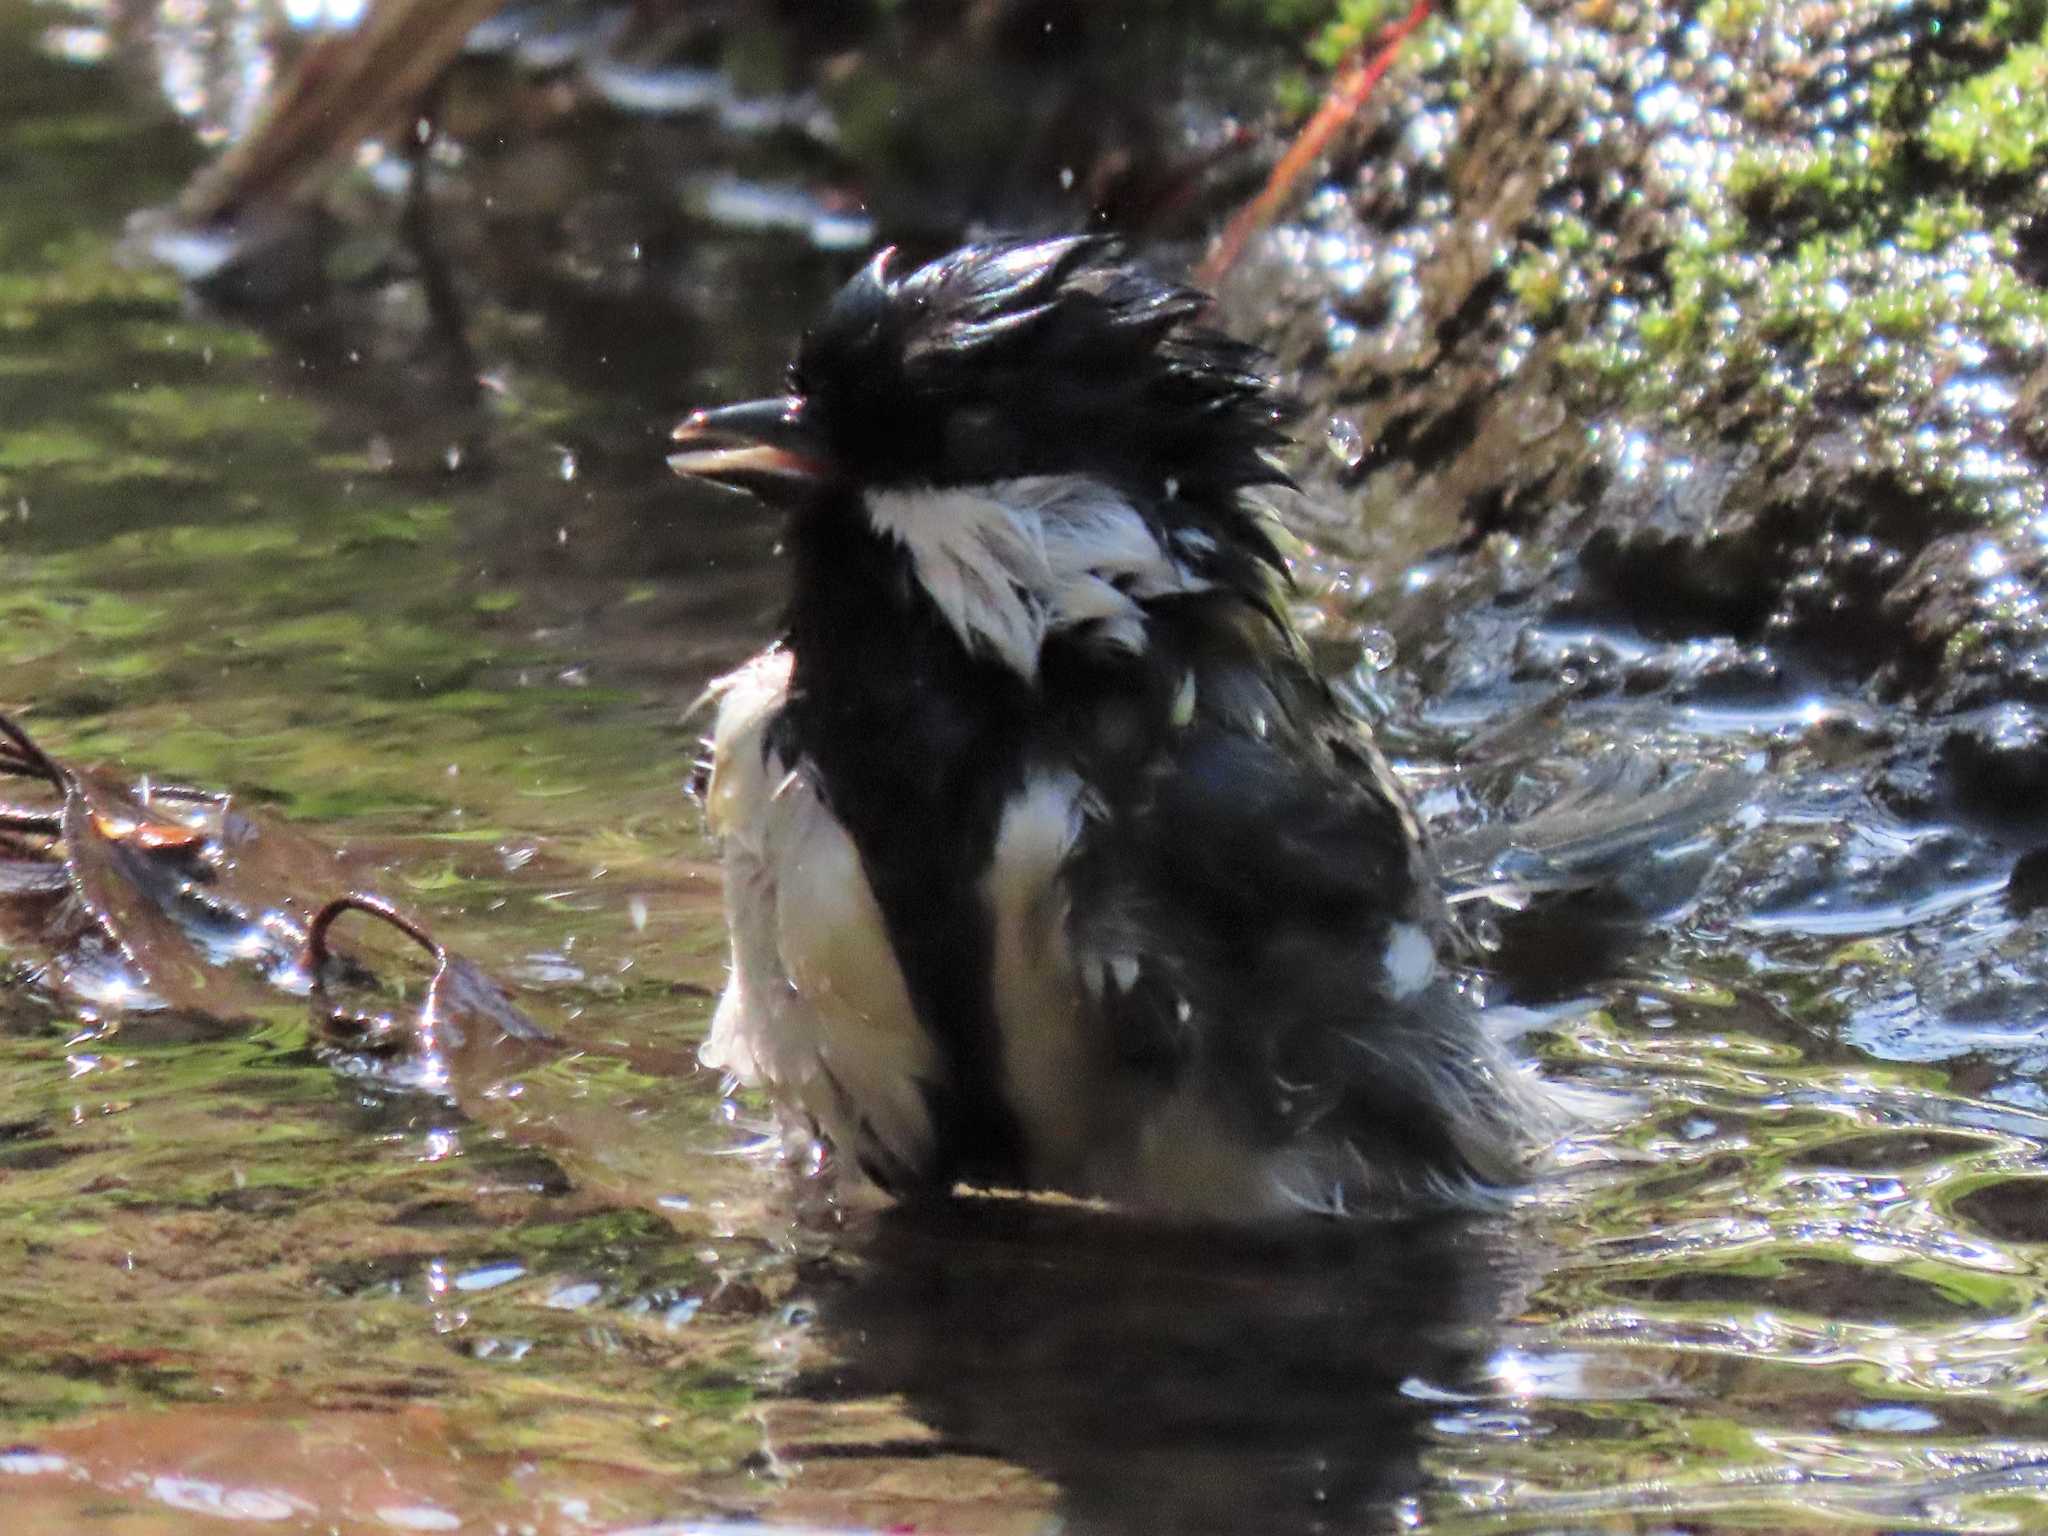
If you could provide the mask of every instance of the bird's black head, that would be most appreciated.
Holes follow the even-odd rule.
[[[750,489],[771,500],[813,494],[825,484],[883,489],[982,485],[1032,476],[1087,475],[1117,487],[1133,499],[1184,498],[1193,503],[1233,501],[1244,487],[1282,480],[1266,454],[1283,441],[1284,404],[1269,385],[1263,354],[1200,324],[1206,296],[1147,272],[1100,237],[975,244],[898,276],[886,251],[846,284],[801,343],[786,398],[693,415],[676,434],[691,448],[672,459],[678,471]]]

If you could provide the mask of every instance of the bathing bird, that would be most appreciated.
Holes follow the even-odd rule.
[[[885,251],[844,286],[800,342],[783,396],[694,413],[676,429],[675,471],[745,493],[781,516],[790,590],[781,638],[715,685],[706,813],[721,850],[732,961],[702,1059],[761,1089],[845,1163],[902,1199],[970,1186],[1060,1192],[1174,1217],[1223,1220],[1401,1210],[1497,1200],[1563,1123],[1556,1097],[1492,1038],[1455,978],[1456,938],[1420,822],[1364,723],[1317,672],[1294,622],[1274,500],[1290,412],[1261,353],[1211,327],[1206,296],[1149,270],[1100,237],[983,242],[907,270]]]

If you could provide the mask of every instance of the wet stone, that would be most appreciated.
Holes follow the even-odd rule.
[[[2016,698],[2048,703],[2048,553],[2035,530],[1996,529],[1948,536],[1927,546],[1891,595],[1887,606],[1905,623],[1912,647],[1900,659],[1899,676],[1945,710],[1969,709]]]
[[[1836,1319],[1924,1319],[1966,1316],[1975,1310],[1969,1303],[1911,1275],[1819,1260],[1790,1260],[1760,1263],[1753,1273],[1703,1271],[1648,1280],[1617,1279],[1603,1288],[1616,1296],[1681,1303],[1762,1302]]]
[[[1826,1146],[1799,1153],[1787,1159],[1788,1166],[1831,1168],[1891,1172],[1982,1150],[1983,1142],[1962,1136],[1923,1132],[1915,1133],[1887,1133],[1836,1140]]]
[[[2048,807],[2048,721],[2037,706],[2009,701],[1967,714],[1951,726],[1943,742],[1943,761],[1961,798],[1985,811],[2016,817],[2030,815]]]
[[[1546,3],[1463,19],[1424,64],[1389,81],[1322,194],[1244,270],[1242,308],[1293,366],[1312,407],[1308,435],[1344,445],[1302,465],[1310,489],[1358,509],[1357,552],[1508,529],[1549,572],[1527,594],[1539,609],[1589,601],[1637,626],[1792,649],[1935,715],[2003,698],[2048,696],[2048,622],[2043,619],[2041,378],[2048,377],[2048,326],[2027,258],[2034,204],[2012,184],[1974,180],[1959,123],[1997,139],[1962,103],[1994,88],[1971,60],[1930,49],[1935,13],[1856,5],[1675,26],[1657,6],[1598,11]],[[1595,659],[1571,669],[1602,692],[1610,673]],[[1916,149],[1926,164],[1907,177],[1901,157]]]
[[[2009,1178],[1979,1187],[1958,1199],[1953,1206],[1957,1214],[1999,1240],[2048,1244],[2048,1179]]]
[[[2006,903],[2017,916],[2029,916],[2048,904],[2048,849],[2034,848],[2022,855],[2015,863],[2006,887]]]

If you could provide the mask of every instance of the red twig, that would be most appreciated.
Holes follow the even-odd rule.
[[[1288,147],[1260,192],[1234,215],[1209,255],[1196,271],[1196,283],[1212,290],[1232,269],[1250,240],[1273,221],[1292,198],[1315,163],[1325,154],[1334,138],[1362,109],[1398,55],[1403,42],[1429,17],[1434,0],[1415,0],[1406,15],[1386,29],[1377,47],[1368,54],[1364,50],[1336,81],[1313,116]]]

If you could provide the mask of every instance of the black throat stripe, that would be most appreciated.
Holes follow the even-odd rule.
[[[924,1085],[935,1131],[935,1159],[925,1182],[1020,1183],[1028,1172],[1022,1133],[1004,1090],[1001,1045],[992,989],[992,917],[982,890],[1002,811],[1019,784],[1033,708],[1028,686],[994,661],[971,656],[911,578],[905,554],[869,530],[858,510],[842,506],[813,510],[792,546],[796,569],[788,642],[793,659],[790,699],[771,742],[785,760],[815,764],[824,800],[855,843],[920,1022],[937,1045],[946,1080]]]

